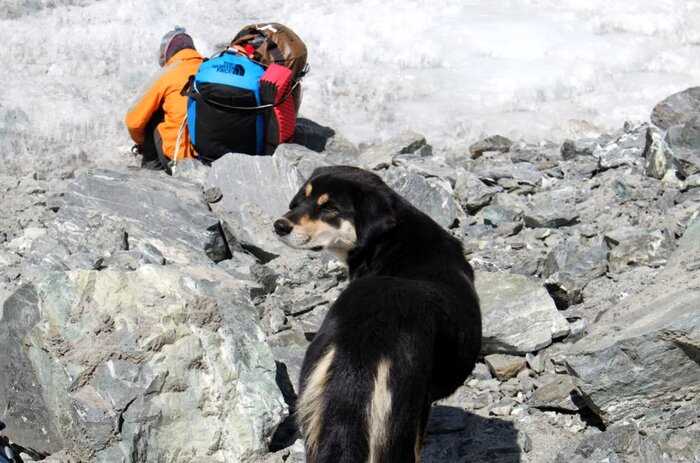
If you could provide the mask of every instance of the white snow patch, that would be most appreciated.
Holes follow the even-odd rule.
[[[39,166],[59,166],[68,161],[124,162],[130,143],[122,121],[130,102],[157,69],[157,51],[161,35],[177,24],[187,27],[201,51],[208,54],[229,41],[245,23],[274,19],[293,27],[308,44],[312,71],[306,79],[302,115],[335,128],[356,142],[384,139],[410,128],[425,134],[433,145],[465,147],[478,136],[497,132],[514,138],[559,140],[563,137],[621,127],[624,120],[646,120],[653,105],[665,96],[700,82],[700,67],[695,65],[700,49],[700,6],[698,1],[672,0],[640,0],[633,3],[596,0],[429,0],[282,1],[275,0],[220,2],[212,0],[118,0],[84,1],[13,0],[0,10],[0,59],[5,74],[0,91],[0,160]]]

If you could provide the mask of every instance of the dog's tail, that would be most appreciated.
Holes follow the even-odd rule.
[[[334,348],[330,348],[319,358],[310,372],[299,398],[297,409],[298,418],[305,438],[308,463],[381,463],[418,461],[421,440],[429,407],[424,379],[429,372],[418,371],[389,356],[364,364],[346,359]]]

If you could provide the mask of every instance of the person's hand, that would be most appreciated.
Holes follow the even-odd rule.
[[[132,154],[137,155],[143,155],[143,145],[139,144],[134,144],[131,149]]]

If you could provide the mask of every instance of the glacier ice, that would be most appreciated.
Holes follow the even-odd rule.
[[[5,74],[0,89],[0,160],[5,170],[17,165],[54,170],[67,162],[119,162],[131,146],[122,122],[125,110],[157,66],[156,54],[161,35],[177,23],[187,27],[201,51],[212,54],[248,22],[278,20],[294,28],[309,46],[312,71],[306,80],[302,115],[339,130],[356,143],[384,139],[407,128],[423,132],[436,147],[466,147],[476,136],[497,132],[515,139],[556,139],[620,127],[624,120],[646,120],[652,105],[667,95],[700,82],[700,68],[695,65],[700,47],[700,2],[679,0],[625,2],[556,0],[346,0],[229,2],[182,0],[3,0],[0,6],[0,58]]]

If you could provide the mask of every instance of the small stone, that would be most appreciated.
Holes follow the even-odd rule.
[[[492,379],[493,377],[487,365],[483,363],[477,363],[474,368],[471,374],[471,377],[478,380],[485,380]]]
[[[544,371],[544,360],[542,354],[538,354],[526,353],[526,360],[531,369],[536,373],[540,373]]]
[[[573,400],[572,396],[575,396],[578,389],[574,380],[570,375],[554,375],[547,378],[549,381],[538,388],[533,394],[529,403],[532,407],[548,410],[555,409],[559,409],[567,411],[579,411],[579,406]]]
[[[484,359],[490,370],[495,377],[502,381],[515,377],[526,365],[525,358],[511,355],[499,354],[486,355]]]
[[[207,203],[215,203],[219,201],[223,198],[223,194],[220,188],[216,186],[204,189],[204,196]]]
[[[488,151],[505,153],[509,151],[513,143],[511,140],[500,135],[493,135],[478,141],[469,147],[469,151],[473,159],[480,157],[483,153]]]
[[[492,405],[489,410],[489,415],[500,416],[509,416],[515,405],[515,401],[511,399],[506,398]]]

